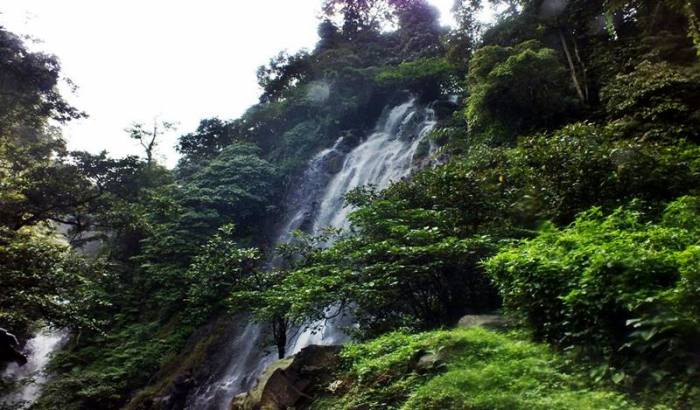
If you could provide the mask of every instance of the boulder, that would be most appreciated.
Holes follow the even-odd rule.
[[[312,398],[310,394],[317,387],[325,384],[339,361],[338,354],[340,350],[340,346],[321,346],[311,345],[295,355],[278,361],[271,365],[259,376],[255,387],[247,393],[235,397],[231,404],[231,410],[281,410],[296,407],[301,403]]]
[[[458,323],[457,327],[464,328],[474,327],[479,326],[491,329],[498,330],[502,330],[508,326],[508,322],[503,316],[499,315],[466,315],[461,318]]]
[[[416,370],[420,373],[432,372],[444,366],[445,362],[442,354],[438,353],[426,353],[419,357],[415,365]]]
[[[323,165],[326,172],[332,175],[336,174],[342,170],[344,164],[345,156],[338,152],[331,152]]]

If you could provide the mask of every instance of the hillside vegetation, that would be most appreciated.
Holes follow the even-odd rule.
[[[486,24],[476,18],[486,1],[457,0],[455,28],[440,27],[437,11],[425,0],[324,0],[317,47],[293,54],[281,53],[258,70],[261,100],[238,119],[203,118],[198,129],[179,138],[180,163],[172,171],[155,162],[148,143],[170,124],[134,125],[128,136],[144,143],[144,156],[119,158],[68,151],[55,124],[83,116],[56,92],[61,69],[55,57],[30,52],[18,37],[0,28],[0,325],[25,340],[41,325],[70,329],[73,338],[51,362],[52,377],[34,409],[89,409],[148,408],[185,371],[206,369],[206,359],[224,334],[216,323],[242,312],[268,327],[281,354],[290,329],[326,318],[328,306],[341,306],[355,319],[354,342],[342,351],[341,389],[318,396],[313,408],[384,409],[574,409],[699,408],[700,398],[700,4],[683,0],[502,0],[496,21]],[[318,238],[303,232],[275,253],[284,261],[269,270],[275,232],[286,209],[285,199],[312,156],[341,138],[351,148],[369,134],[386,108],[411,96],[424,105],[434,102],[438,125],[417,157],[415,174],[381,191],[367,185],[346,196],[352,227],[344,232],[328,231]],[[452,328],[463,315],[496,312],[506,314],[519,330],[506,333]],[[418,352],[439,354],[442,364],[423,373],[410,366]],[[57,224],[68,229],[68,243],[57,239]],[[86,256],[79,247],[100,244],[96,255]],[[3,379],[0,392],[12,387]]]

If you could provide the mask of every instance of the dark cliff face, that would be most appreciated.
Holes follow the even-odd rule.
[[[27,356],[21,352],[19,342],[15,335],[0,327],[0,367],[2,367],[8,363],[15,362],[21,366],[27,363]]]
[[[139,394],[127,405],[127,409],[141,410],[156,409],[160,410],[187,409],[221,409],[236,393],[252,388],[255,382],[255,377],[246,378],[227,379],[226,375],[235,373],[231,368],[239,366],[253,368],[268,365],[271,350],[266,348],[270,336],[260,325],[250,322],[245,314],[215,318],[198,329],[189,339],[188,343],[177,356],[166,363],[156,377],[154,383]]]

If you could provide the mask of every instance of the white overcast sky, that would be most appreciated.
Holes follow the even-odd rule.
[[[317,39],[316,31],[321,0],[100,0],[3,0],[0,6],[0,25],[18,34],[31,36],[41,41],[30,48],[57,55],[62,65],[63,74],[79,86],[75,94],[63,93],[75,106],[89,114],[89,118],[72,122],[64,131],[70,148],[95,152],[106,150],[113,156],[140,153],[139,149],[123,130],[134,122],[152,122],[154,118],[178,122],[178,131],[165,139],[159,148],[160,159],[172,167],[178,159],[173,148],[177,135],[194,130],[201,119],[218,116],[224,119],[236,118],[257,101],[260,92],[255,75],[257,67],[282,50],[294,51],[313,47]],[[450,24],[449,10],[454,0],[429,0],[442,11],[443,23]]]

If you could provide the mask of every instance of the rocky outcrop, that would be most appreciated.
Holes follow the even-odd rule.
[[[464,328],[474,327],[479,326],[487,328],[494,330],[501,330],[507,327],[509,323],[503,316],[499,315],[466,315],[461,318],[458,323],[457,327]]]
[[[331,376],[339,361],[340,346],[321,346],[311,345],[295,355],[278,361],[269,366],[258,379],[256,386],[247,393],[237,396],[231,404],[231,410],[280,410],[299,407],[312,400],[315,388],[327,385],[332,381]]]

